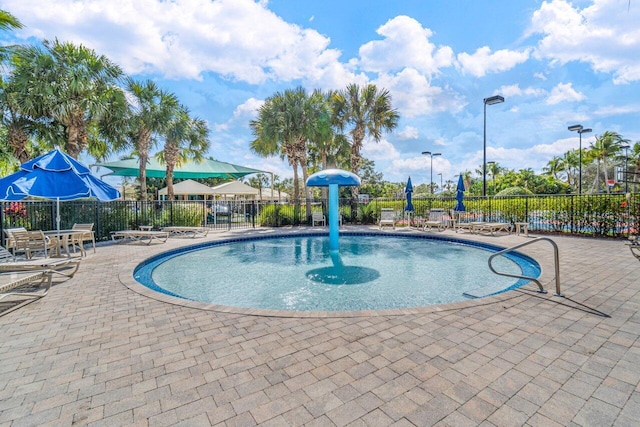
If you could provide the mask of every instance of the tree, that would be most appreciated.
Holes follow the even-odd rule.
[[[128,136],[137,154],[140,164],[139,178],[140,184],[140,200],[147,200],[147,185],[146,168],[149,158],[149,153],[153,144],[154,136],[164,132],[171,118],[179,107],[179,103],[175,95],[160,90],[155,83],[149,80],[141,83],[129,78],[126,85],[126,90],[130,94],[132,102],[128,121]]]
[[[611,131],[607,131],[600,136],[596,138],[595,142],[590,145],[590,155],[596,160],[596,173],[592,190],[593,191],[597,192],[599,188],[599,183],[600,171],[603,170],[605,185],[607,193],[611,192],[607,184],[608,178],[607,160],[615,155],[620,150],[620,146],[629,141],[622,138],[622,136],[616,132]],[[599,167],[602,163],[602,169]]]
[[[374,84],[369,84],[363,87],[351,83],[346,89],[334,93],[331,99],[334,117],[332,121],[342,133],[347,130],[350,137],[351,150],[350,154],[351,172],[358,175],[362,159],[360,154],[365,136],[370,136],[376,143],[381,140],[383,131],[389,132],[397,127],[399,116],[396,110],[391,107],[391,96],[387,90],[378,90]],[[352,205],[357,207],[359,191],[358,187],[352,187]]]
[[[4,10],[0,10],[0,30],[5,31],[23,28],[22,23],[14,16],[10,13]],[[6,55],[11,52],[14,46],[0,46],[0,60],[4,60]]]
[[[283,93],[279,92],[266,100],[259,110],[258,117],[250,123],[255,139],[251,144],[251,149],[257,154],[264,157],[278,155],[282,158],[286,158],[293,169],[294,193],[297,209],[300,205],[299,196],[299,187],[298,166],[300,166],[305,183],[308,175],[307,164],[307,142],[317,137],[326,121],[322,119],[326,113],[326,107],[323,97],[318,95],[316,90],[312,96],[308,96],[302,86],[292,90],[287,90]],[[305,185],[307,216],[311,216],[311,196],[309,190]]]
[[[93,151],[98,153],[103,149],[109,149],[108,144],[104,144],[104,139],[117,140],[123,133],[119,128],[123,114],[114,114],[114,108],[125,106],[124,93],[116,85],[122,75],[122,69],[108,59],[81,45],[77,46],[69,42],[61,43],[57,41],[44,41],[42,46],[19,46],[14,50],[12,75],[15,86],[16,101],[21,113],[40,121],[43,126],[49,126],[52,133],[57,134],[56,126],[61,125],[65,138],[65,151],[75,158],[92,143],[98,144]]]
[[[255,175],[257,176],[253,177],[249,177],[249,185],[254,188],[257,188],[259,191],[259,199],[262,200],[262,189],[268,185],[269,184],[269,180],[267,175],[261,173]]]
[[[174,113],[167,126],[164,132],[165,141],[164,148],[160,157],[165,162],[166,170],[167,198],[172,201],[174,195],[173,188],[173,174],[175,167],[181,163],[191,159],[198,161],[203,158],[202,153],[206,152],[209,148],[208,133],[208,128],[205,121],[199,118],[192,118],[188,109],[182,105]]]

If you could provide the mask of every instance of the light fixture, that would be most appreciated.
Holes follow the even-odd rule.
[[[433,194],[433,157],[440,156],[441,156],[441,153],[433,153],[430,151],[425,151],[421,154],[430,156],[430,175],[431,173],[430,180],[430,193]]]

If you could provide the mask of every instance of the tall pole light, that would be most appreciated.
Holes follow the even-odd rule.
[[[628,162],[628,149],[631,147],[628,145],[624,145],[620,146],[620,148],[625,150],[625,165],[623,177],[624,177],[625,185],[625,193],[628,193],[628,176],[627,172]]]
[[[484,123],[483,130],[484,128],[483,137],[483,194],[482,192],[483,197],[486,196],[486,105],[492,105],[504,102],[504,97],[499,95],[495,95],[487,98],[484,98],[483,102],[484,106]]]
[[[428,155],[430,158],[430,193],[433,194],[433,157],[440,156],[441,156],[441,153],[433,153],[430,151],[425,151],[421,153],[424,155]]]
[[[440,173],[436,174],[440,176],[440,181],[441,183],[440,188],[440,192],[444,191],[443,190],[443,186],[442,173]]]
[[[567,127],[569,131],[577,131],[579,135],[579,195],[583,194],[582,193],[582,157],[581,138],[582,133],[589,133],[593,131],[590,128],[584,129],[582,125],[578,124]]]

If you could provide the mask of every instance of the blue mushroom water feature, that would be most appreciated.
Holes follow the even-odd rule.
[[[360,177],[351,172],[339,169],[328,169],[315,173],[307,178],[306,185],[312,187],[329,187],[328,213],[329,219],[329,245],[330,251],[335,252],[339,251],[339,233],[338,228],[339,224],[338,219],[339,212],[338,191],[338,186],[359,186],[361,183]]]

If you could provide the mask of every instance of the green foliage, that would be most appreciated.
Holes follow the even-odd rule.
[[[501,191],[496,194],[497,197],[505,196],[524,195],[528,195],[533,194],[532,191],[522,187],[514,186],[516,187],[510,187],[505,189]]]
[[[276,204],[268,205],[263,207],[258,218],[258,222],[261,226],[270,227],[277,227],[281,226],[292,225],[296,222],[294,220],[295,218],[294,209],[291,209],[291,206]]]

